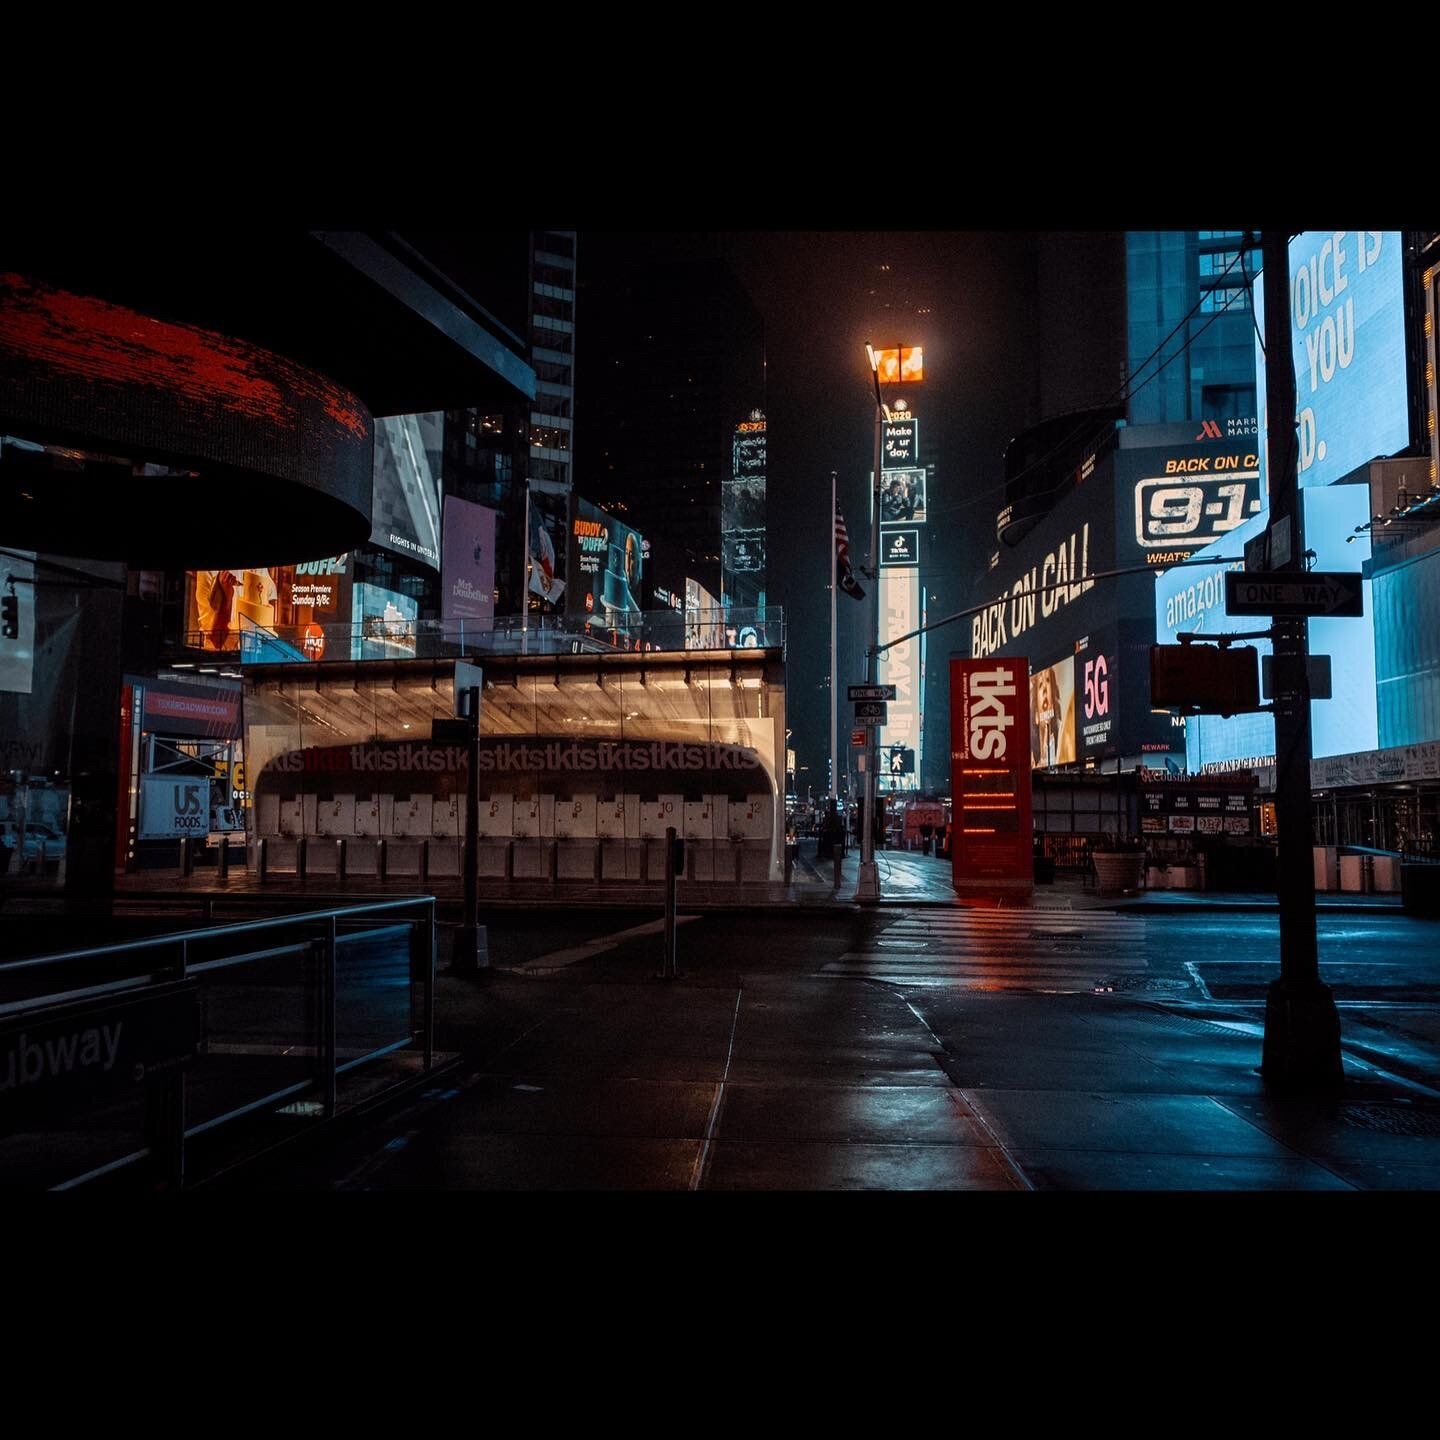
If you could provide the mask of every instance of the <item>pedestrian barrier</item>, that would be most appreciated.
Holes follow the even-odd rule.
[[[418,896],[195,929],[0,964],[0,1135],[0,1186],[61,1190],[131,1178],[172,1190],[201,1180],[434,1068],[435,900]]]

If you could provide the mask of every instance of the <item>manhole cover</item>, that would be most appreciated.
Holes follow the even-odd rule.
[[[1405,1136],[1426,1137],[1440,1137],[1440,1109],[1416,1107],[1409,1105],[1370,1104],[1346,1104],[1340,1107],[1339,1114],[1342,1121],[1353,1128]]]

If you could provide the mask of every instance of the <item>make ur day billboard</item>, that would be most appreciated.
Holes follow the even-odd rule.
[[[1390,456],[1409,445],[1410,429],[1405,357],[1404,266],[1400,231],[1311,231],[1296,236],[1289,244],[1291,346],[1295,368],[1299,447],[1297,466],[1300,486],[1327,486],[1378,456]],[[1267,425],[1265,357],[1256,338],[1257,405],[1263,436]],[[1263,329],[1264,272],[1254,285],[1254,316]],[[1264,465],[1267,446],[1260,446]]]
[[[957,889],[977,882],[1028,885],[1033,882],[1032,847],[1029,682],[1028,661],[1022,657],[992,658],[986,660],[951,660],[951,732],[953,815],[952,846],[953,882]]]
[[[449,495],[444,501],[444,513],[441,613],[443,621],[474,621],[483,624],[494,621],[496,511]]]

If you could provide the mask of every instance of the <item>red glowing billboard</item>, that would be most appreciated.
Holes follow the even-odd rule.
[[[1031,805],[1030,692],[1028,660],[1022,656],[983,660],[951,660],[951,743],[953,811],[952,855],[953,881],[957,889],[985,883],[1028,884],[1033,882]]]

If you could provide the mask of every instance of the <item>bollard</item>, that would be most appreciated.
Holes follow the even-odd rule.
[[[676,978],[678,974],[676,907],[677,852],[682,846],[677,840],[676,828],[668,826],[665,832],[664,911],[664,948],[662,957],[661,978]]]
[[[306,877],[307,853],[307,836],[301,835],[296,841],[296,879],[303,882]]]
[[[336,837],[336,846],[335,869],[337,880],[342,881],[346,878],[347,856],[347,841],[345,837]]]
[[[388,840],[383,837],[378,839],[377,844],[376,861],[377,879],[383,883],[387,878],[388,858]]]
[[[180,839],[180,872],[182,877],[189,878],[193,872],[193,855],[190,837],[186,836]]]
[[[418,869],[418,880],[422,886],[427,885],[429,880],[429,865],[430,839],[426,838],[421,841],[419,848]]]
[[[223,881],[228,880],[229,850],[228,837],[222,834],[217,856],[217,878]]]
[[[256,861],[257,879],[262,885],[267,879],[268,840],[265,836],[256,841]]]

